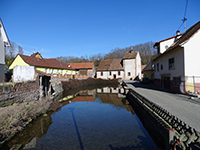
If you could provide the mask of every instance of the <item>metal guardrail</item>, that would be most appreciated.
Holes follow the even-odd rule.
[[[171,114],[169,112],[158,105],[152,102],[136,92],[132,89],[128,88],[129,90],[129,94],[140,101],[145,107],[143,108],[150,110],[152,117],[156,117],[161,119],[157,119],[162,125],[163,127],[168,128],[170,127],[171,128],[175,130],[175,134],[173,138],[173,140],[169,141],[170,143],[174,148],[185,150],[190,149],[195,149],[200,150],[200,132],[197,131],[175,116]],[[125,86],[123,82],[123,87],[127,86],[126,85]]]

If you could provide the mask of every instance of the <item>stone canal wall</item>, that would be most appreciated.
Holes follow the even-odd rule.
[[[127,99],[140,119],[144,126],[152,137],[155,142],[158,146],[159,148],[168,150],[173,149],[179,149],[183,150],[190,149],[200,149],[199,144],[200,146],[200,133],[186,124],[186,123],[182,121],[178,118],[166,110],[154,103],[144,97],[136,92],[131,88],[127,87],[126,84],[122,83],[122,85],[126,90],[127,94],[126,92]]]
[[[15,102],[22,102],[26,101],[26,102],[38,100],[39,98],[39,82],[37,80],[33,80],[33,81],[24,82],[12,83],[1,83],[0,86],[0,107],[9,105],[14,103]]]

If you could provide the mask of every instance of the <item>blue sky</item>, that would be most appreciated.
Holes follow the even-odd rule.
[[[0,16],[3,22],[10,41],[12,41],[24,48],[24,54],[29,55],[33,52],[40,52],[44,58],[53,58],[61,56],[72,56],[77,57],[94,55],[100,53],[105,54],[109,53],[112,49],[119,48],[123,48],[150,41],[156,42],[169,37],[174,36],[176,31],[179,27],[181,25],[185,10],[186,0],[0,0]],[[199,21],[200,21],[200,0],[188,0],[186,16],[187,19],[186,24],[187,29]],[[184,32],[184,25],[180,29],[181,33]]]

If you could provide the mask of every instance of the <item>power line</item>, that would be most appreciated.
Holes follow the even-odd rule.
[[[184,12],[184,16],[182,20],[183,21],[177,30],[179,30],[182,26],[184,23],[184,33],[186,30],[186,20],[187,22],[186,15],[188,3],[188,0],[186,0],[185,11]]]

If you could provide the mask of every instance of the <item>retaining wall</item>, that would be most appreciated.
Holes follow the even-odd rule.
[[[36,80],[24,82],[12,83],[1,83],[0,86],[0,107],[10,105],[15,102],[32,101],[39,100],[39,94],[40,96],[39,89],[39,82],[37,77]]]

